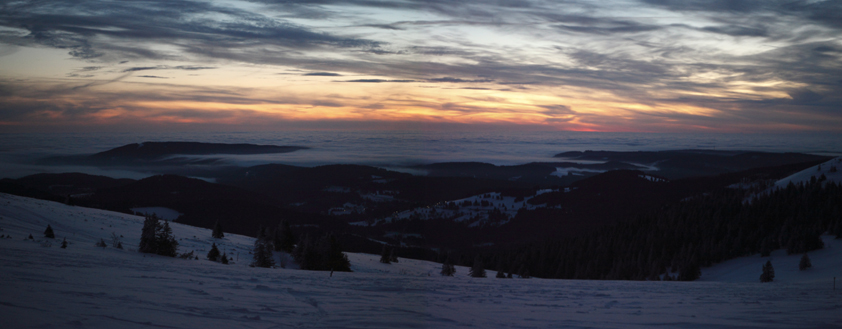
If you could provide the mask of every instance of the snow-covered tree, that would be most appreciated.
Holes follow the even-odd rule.
[[[211,248],[207,255],[208,259],[215,262],[219,260],[220,256],[220,252],[215,243],[213,243]]]
[[[221,239],[225,236],[224,235],[220,222],[217,220],[214,226],[212,233],[212,237],[217,239]]]
[[[771,261],[767,261],[765,265],[763,265],[762,269],[762,273],[760,277],[760,281],[763,282],[772,282],[775,276],[774,271],[774,269],[771,263]]]
[[[803,271],[811,267],[812,267],[811,261],[808,255],[805,253],[802,257],[799,264],[799,269]]]
[[[47,238],[55,238],[55,236],[53,230],[49,224],[48,225],[45,231],[44,232],[44,236]]]

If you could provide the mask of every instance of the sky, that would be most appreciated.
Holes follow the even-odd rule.
[[[0,1],[0,132],[77,131],[164,129],[205,130],[340,129],[494,129],[649,132],[842,132],[842,1],[745,0],[650,0],[604,1],[427,0],[199,1],[159,0],[137,1],[23,1]]]

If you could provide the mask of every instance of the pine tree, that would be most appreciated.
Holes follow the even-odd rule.
[[[144,222],[141,235],[138,251],[144,253],[156,253],[158,248],[157,243],[156,234],[158,230],[160,225],[159,221],[157,217],[153,215],[154,216],[146,216]]]
[[[283,251],[289,253],[293,252],[296,242],[296,238],[294,234],[291,229],[290,225],[288,221],[284,220],[279,225],[275,230],[273,235],[274,249],[276,251]]]
[[[772,282],[775,276],[774,271],[774,269],[771,263],[771,261],[767,261],[765,265],[762,268],[762,273],[760,277],[760,281],[763,282]]]
[[[699,278],[701,274],[700,268],[697,261],[692,261],[682,267],[680,272],[678,276],[678,281],[693,281]]]
[[[207,255],[207,259],[208,259],[215,262],[219,260],[220,256],[220,252],[215,243],[212,243],[212,246],[210,250]]]
[[[527,279],[531,277],[529,271],[528,266],[527,268],[526,264],[522,264],[518,272],[518,276],[521,278],[523,278]]]
[[[222,239],[224,236],[224,234],[220,223],[219,220],[217,220],[214,226],[212,233],[212,237],[218,239]]]
[[[474,277],[486,277],[486,272],[483,266],[481,258],[477,256],[469,273],[469,276]]]
[[[220,260],[222,264],[229,264],[229,261],[226,253],[223,253]]]
[[[67,248],[67,242],[65,237],[62,242],[61,247],[63,249]]]
[[[805,253],[802,257],[799,264],[799,269],[803,271],[811,267],[812,267],[811,261],[808,255]]]
[[[387,246],[383,244],[383,248],[381,254],[380,262],[385,264],[389,264],[391,263],[390,259],[389,250]]]
[[[107,246],[107,245],[104,240],[105,239],[101,239],[100,241],[96,243],[96,246],[99,247],[106,248]]]
[[[49,224],[48,225],[45,231],[44,232],[44,236],[47,238],[51,238],[51,239],[55,238],[55,236],[53,230]]]
[[[272,254],[273,247],[266,234],[265,228],[261,228],[254,243],[252,267],[257,267],[270,268],[274,266],[274,262]]]
[[[334,235],[330,234],[323,238],[327,241],[328,248],[327,252],[324,256],[326,259],[326,263],[323,269],[324,270],[347,272],[351,272],[350,263],[346,255],[342,252],[341,247]]]
[[[399,262],[395,249],[396,248],[392,248],[390,252],[389,259],[392,263],[397,263]]]
[[[156,233],[156,243],[157,247],[156,254],[164,256],[173,257],[177,256],[177,249],[178,243],[172,234],[172,231],[168,224],[168,221],[165,220],[164,223]]]
[[[448,257],[444,263],[442,265],[441,275],[446,276],[452,276],[456,273],[455,268],[452,263],[450,257]]]

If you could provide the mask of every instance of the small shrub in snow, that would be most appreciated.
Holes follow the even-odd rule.
[[[64,238],[61,244],[60,248],[65,249],[67,248],[67,243],[66,238]]]
[[[111,241],[112,247],[120,249],[123,249],[122,246],[121,242],[120,237],[115,234],[117,233],[112,232],[111,237]]]
[[[207,255],[207,259],[208,259],[215,262],[219,260],[220,254],[220,252],[215,244],[214,242],[210,251],[209,251]]]
[[[106,241],[105,243],[104,239],[101,239],[100,241],[96,243],[96,246],[99,247],[106,248],[107,246]]]
[[[771,263],[771,261],[767,261],[765,265],[762,267],[762,271],[763,271],[760,277],[760,281],[763,282],[772,282],[775,276],[774,271],[774,269]]]
[[[44,232],[44,236],[47,238],[55,238],[55,236],[53,230],[49,224],[48,225],[45,231]]]
[[[223,253],[220,260],[222,264],[229,264],[229,260],[228,259],[227,254]]]

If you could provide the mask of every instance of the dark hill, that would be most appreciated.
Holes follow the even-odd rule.
[[[48,174],[46,173],[27,176],[14,180],[18,184],[27,187],[54,194],[61,196],[65,196],[71,194],[79,194],[92,193],[99,189],[108,188],[126,185],[136,181],[132,179],[116,179],[104,176],[91,175],[80,173],[68,173]]]
[[[92,155],[91,158],[102,158],[113,159],[117,158],[134,159],[156,159],[173,155],[199,155],[230,154],[235,155],[258,154],[287,153],[303,149],[307,147],[244,144],[203,143],[199,142],[144,142],[126,145]]]
[[[288,146],[241,144],[207,143],[195,142],[146,142],[129,144],[106,151],[90,155],[81,155],[54,157],[42,159],[36,162],[42,164],[68,164],[102,166],[172,166],[195,165],[219,165],[223,163],[220,158],[197,158],[189,156],[210,155],[241,155],[286,153],[308,148],[297,146]]]
[[[694,150],[675,150],[677,151],[637,152],[624,152],[602,151],[566,152],[555,155],[555,157],[576,160],[603,161],[617,161],[650,165],[659,168],[656,174],[672,179],[691,177],[710,176],[725,173],[736,172],[753,168],[770,167],[807,162],[810,161],[829,160],[829,157],[797,153],[776,153],[737,151]]]
[[[156,175],[126,185],[98,190],[91,198],[99,202],[109,203],[120,201],[132,201],[137,206],[165,206],[185,202],[203,200],[259,200],[267,201],[262,196],[234,187],[211,183],[198,179],[174,175]]]

